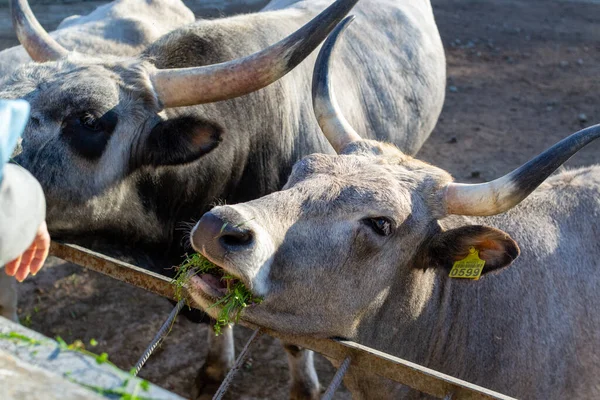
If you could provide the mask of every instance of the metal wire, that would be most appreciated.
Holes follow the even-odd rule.
[[[212,400],[221,400],[227,391],[233,379],[242,366],[248,356],[250,347],[257,337],[261,335],[262,331],[259,329],[254,331],[254,332],[240,353],[231,369],[221,384],[218,390],[214,396]]]
[[[338,369],[329,386],[324,394],[320,400],[331,400],[342,382],[343,378],[347,372],[351,362],[351,357],[347,356],[344,360]]]
[[[163,324],[157,333],[152,341],[138,361],[135,366],[135,371],[132,376],[137,376],[139,372],[157,347],[164,338],[168,332],[173,322],[185,304],[185,300],[180,300],[170,313],[167,319]]]

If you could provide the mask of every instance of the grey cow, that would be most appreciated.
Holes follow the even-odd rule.
[[[340,155],[313,154],[297,163],[284,189],[260,199],[236,205],[216,207],[199,221],[191,236],[193,247],[223,268],[225,272],[242,280],[263,302],[244,311],[242,318],[258,325],[294,335],[346,338],[506,394],[527,399],[591,399],[600,397],[600,296],[600,247],[598,243],[600,208],[600,165],[564,172],[545,179],[573,154],[600,135],[600,125],[592,126],[567,138],[508,175],[488,183],[469,185],[454,183],[447,172],[410,157],[391,144],[361,139],[339,112],[328,73],[330,56],[341,25],[324,44],[315,71],[313,86],[315,111],[326,136]],[[365,371],[351,368],[344,382],[357,399],[423,398],[421,394]],[[455,279],[448,277],[454,262],[465,258],[473,250],[486,262],[480,280]],[[206,307],[224,294],[217,279],[193,278],[194,298]],[[216,315],[218,307],[207,311]]]
[[[186,251],[187,236],[181,224],[196,220],[218,200],[230,203],[250,200],[280,189],[295,162],[308,153],[334,151],[321,134],[311,109],[310,82],[314,59],[311,53],[354,5],[357,0],[339,0],[328,8],[325,0],[299,1],[273,1],[262,12],[209,21],[199,21],[163,36],[136,57],[91,56],[68,52],[44,34],[23,0],[14,0],[14,16],[22,42],[34,58],[48,62],[23,66],[0,83],[0,98],[24,98],[31,103],[32,119],[24,134],[23,153],[16,159],[39,179],[46,193],[48,226],[53,238],[72,241],[121,257],[126,254],[137,264],[162,273],[171,273]],[[353,11],[364,17],[351,34],[351,42],[342,50],[344,63],[336,66],[333,77],[343,88],[342,104],[362,133],[379,132],[379,139],[393,141],[410,155],[417,151],[433,129],[443,103],[445,82],[444,52],[429,1],[402,0],[362,0]],[[233,363],[233,343],[231,329],[227,329],[212,345],[198,380],[198,391],[208,392]],[[289,360],[295,373],[292,390],[294,397],[320,396],[310,353],[293,351]],[[374,117],[386,114],[387,120]]]
[[[84,16],[74,15],[63,20],[55,32],[49,33],[57,42],[69,49],[75,49],[85,54],[135,55],[165,33],[194,21],[194,14],[179,0],[117,0],[99,7],[89,14]],[[0,277],[0,315],[13,320],[17,320],[17,299],[16,280],[1,272]],[[16,46],[0,52],[0,79],[8,75],[20,65],[31,62],[30,58],[23,46]]]

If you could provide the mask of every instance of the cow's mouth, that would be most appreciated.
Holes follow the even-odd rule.
[[[219,267],[212,270],[208,273],[202,273],[192,276],[190,283],[193,290],[202,294],[214,300],[217,300],[227,295],[230,289],[241,281],[237,278],[226,272],[226,271]]]

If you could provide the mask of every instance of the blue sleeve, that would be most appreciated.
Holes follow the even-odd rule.
[[[15,148],[28,120],[29,116],[30,106],[26,101],[20,100],[14,100],[12,101],[0,101],[0,182],[2,181],[4,165],[9,161],[11,155]]]

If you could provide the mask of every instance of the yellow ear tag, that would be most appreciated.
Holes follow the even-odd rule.
[[[452,278],[462,278],[478,280],[481,274],[486,261],[479,259],[479,251],[474,248],[475,247],[470,247],[469,251],[469,255],[463,259],[455,262],[450,272],[449,276]]]

